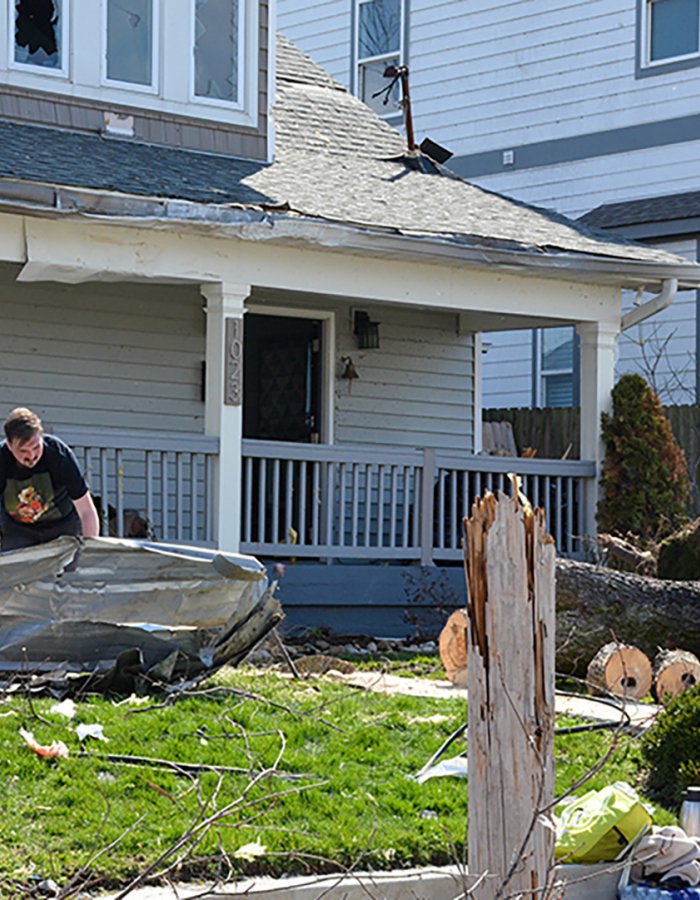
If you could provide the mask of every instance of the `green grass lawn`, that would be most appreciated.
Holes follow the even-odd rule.
[[[76,884],[92,880],[103,887],[121,886],[149,866],[178,878],[333,871],[352,866],[378,869],[453,862],[465,858],[467,790],[463,779],[433,779],[420,786],[409,778],[466,718],[465,702],[375,695],[320,679],[296,681],[270,671],[263,674],[244,669],[226,670],[196,695],[167,704],[152,697],[145,704],[90,698],[78,703],[73,721],[51,712],[52,699],[15,696],[0,701],[0,759],[4,788],[0,796],[0,896],[20,896],[34,877],[51,878],[63,886],[79,872]],[[557,791],[565,789],[603,754],[612,737],[606,731],[557,738]],[[640,766],[635,742],[626,741],[591,783],[594,788],[621,778],[635,784]],[[40,744],[62,739],[70,749],[70,758],[50,761],[36,757],[19,736],[20,726],[32,731]],[[235,768],[242,772],[184,771],[148,764],[132,765],[106,758],[108,754]],[[78,723],[102,723],[108,744],[90,738],[81,745],[74,731]],[[266,848],[257,855],[235,856],[240,847],[254,843]],[[454,756],[467,746],[463,740],[447,753]],[[661,810],[660,821],[672,821],[671,814]]]

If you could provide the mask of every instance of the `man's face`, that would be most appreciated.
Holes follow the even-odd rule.
[[[44,450],[43,438],[40,433],[36,433],[27,440],[23,442],[18,439],[6,442],[8,448],[19,465],[26,468],[33,468],[40,460]]]

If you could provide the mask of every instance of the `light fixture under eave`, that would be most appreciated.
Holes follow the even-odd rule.
[[[354,380],[359,378],[359,375],[350,356],[341,357],[341,362],[345,364],[344,370],[341,376],[342,379]]]
[[[380,347],[379,334],[379,322],[371,321],[368,312],[357,310],[354,315],[354,333],[356,337],[357,345],[359,349],[377,349]]]

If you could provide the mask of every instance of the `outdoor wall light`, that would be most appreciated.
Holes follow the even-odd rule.
[[[359,349],[377,349],[380,347],[379,336],[379,322],[371,321],[368,313],[357,309],[354,314],[354,333],[356,337],[357,345]]]
[[[342,379],[354,380],[359,378],[359,375],[350,356],[341,357],[341,361],[345,366],[344,370],[341,376]]]

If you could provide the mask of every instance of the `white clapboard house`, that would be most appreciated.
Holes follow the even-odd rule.
[[[278,0],[279,20],[284,32],[343,84],[374,105],[388,121],[401,125],[396,87],[388,105],[373,95],[387,81],[382,78],[387,62],[409,65],[413,116],[419,141],[426,134],[455,154],[447,165],[471,182],[696,260],[700,233],[700,0],[511,0],[505,3],[492,0],[314,0]],[[580,400],[579,341],[572,328],[514,330],[484,336],[484,407],[576,405]],[[684,290],[654,320],[627,328],[619,341],[618,372],[638,371],[651,381],[667,404],[700,402],[698,294]],[[624,295],[625,310],[635,305],[637,290]]]
[[[102,504],[104,529],[123,533],[125,509],[136,509],[151,522],[158,539],[249,552],[287,567],[279,592],[292,620],[381,631],[402,628],[407,604],[448,597],[441,566],[460,562],[461,515],[478,492],[501,485],[515,467],[532,499],[546,505],[561,553],[574,553],[594,527],[600,415],[610,398],[622,288],[658,292],[700,285],[700,269],[670,253],[625,242],[470,185],[420,155],[408,153],[401,135],[285,39],[273,40],[272,10],[264,0],[53,0],[48,4],[6,0],[0,38],[0,409],[27,404],[74,447]],[[478,333],[551,325],[575,328],[580,340],[583,432],[580,461],[512,460],[478,455],[481,364]],[[464,601],[459,564],[450,569],[456,605]]]

